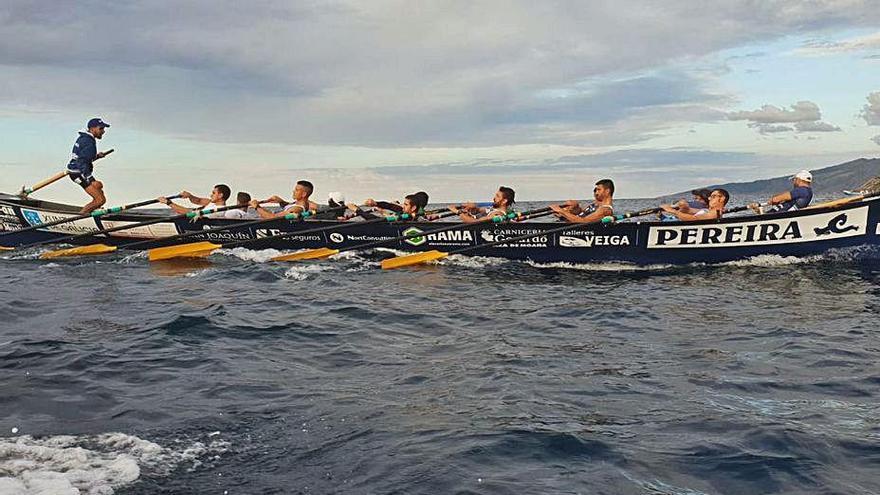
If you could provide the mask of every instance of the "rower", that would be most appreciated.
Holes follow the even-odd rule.
[[[692,196],[692,200],[688,201],[684,199],[679,200],[675,205],[681,213],[693,213],[708,208],[709,201],[708,196],[712,193],[711,189],[699,188],[691,191]],[[658,214],[660,221],[678,221],[675,216],[662,212]]]
[[[661,208],[666,212],[675,216],[678,220],[685,221],[694,221],[718,219],[722,217],[724,209],[728,202],[730,197],[729,193],[724,189],[719,188],[712,191],[709,196],[709,204],[707,208],[698,210],[693,212],[684,212],[669,204],[661,205]]]
[[[86,130],[80,131],[71,153],[71,159],[67,166],[67,172],[70,179],[81,186],[92,200],[81,208],[80,214],[87,214],[102,206],[107,202],[103,190],[103,183],[93,176],[93,162],[106,156],[109,152],[98,152],[96,141],[101,139],[109,125],[100,118],[93,118],[86,124]]]
[[[254,219],[258,217],[255,211],[250,208],[251,195],[246,192],[237,192],[236,204],[240,207],[225,211],[225,218],[232,219]]]
[[[407,214],[408,218],[400,220],[425,220],[424,213],[424,208],[428,202],[428,195],[424,192],[418,192],[405,196],[402,204],[380,201],[378,202],[372,199],[367,199],[364,205],[372,210],[366,210],[354,204],[348,204],[348,213],[353,211],[356,216],[353,218],[362,218],[366,220],[371,220],[381,217],[376,213],[386,214],[381,210],[386,210],[397,215]],[[345,220],[354,219],[346,216]]]
[[[261,202],[254,200],[250,204],[261,218],[271,218],[282,217],[291,213],[302,213],[308,211],[317,211],[318,205],[314,202],[310,201],[309,198],[315,188],[312,183],[306,180],[301,180],[296,183],[292,193],[294,202],[288,202],[279,196],[275,195]],[[259,203],[265,203],[272,202],[278,203],[281,207],[280,211],[274,212],[261,207]]]
[[[463,223],[471,223],[492,221],[493,218],[505,216],[512,207],[515,202],[515,191],[510,187],[500,186],[493,198],[493,204],[492,208],[483,208],[479,207],[474,203],[466,203],[459,206],[448,206],[449,211],[458,214]],[[424,202],[427,203],[427,197]]]
[[[793,186],[791,190],[777,194],[770,198],[769,203],[772,207],[767,211],[773,211],[777,212],[802,209],[809,205],[813,197],[812,182],[812,174],[806,170],[801,170],[791,178]],[[759,213],[764,213],[758,203],[753,203],[748,206]]]
[[[180,193],[181,197],[188,200],[198,207],[192,208],[183,206],[177,204],[163,196],[156,200],[170,207],[176,214],[185,214],[194,211],[211,211],[218,208],[226,206],[226,202],[231,194],[231,190],[228,185],[222,184],[216,184],[212,190],[210,196],[206,198],[197,196],[185,190]],[[205,215],[209,218],[225,218],[225,212],[218,212]]]
[[[586,208],[582,208],[577,200],[569,200],[563,206],[555,205],[550,206],[551,210],[564,220],[569,222],[580,223],[590,223],[599,221],[608,216],[613,215],[613,196],[615,189],[614,182],[610,179],[603,179],[596,182],[593,191],[595,201]]]

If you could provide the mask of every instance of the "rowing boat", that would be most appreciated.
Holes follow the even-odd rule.
[[[541,235],[542,231],[560,228],[559,222],[536,222],[489,224],[472,224],[460,229],[390,242],[387,247],[403,251],[446,250],[492,242],[533,233],[533,238],[470,251],[471,255],[550,263],[556,262],[585,263],[616,261],[640,264],[681,264],[699,262],[712,263],[739,260],[761,255],[806,256],[821,254],[830,250],[880,244],[880,205],[877,197],[866,200],[790,212],[734,217],[698,222],[624,222],[583,227],[573,223],[571,229]],[[169,220],[106,235],[87,236],[77,239],[76,244],[105,243],[123,248],[136,241],[155,240],[154,244],[140,245],[139,249],[199,241],[208,241],[221,244],[251,239],[253,249],[293,250],[326,247],[337,249],[375,241],[417,234],[438,227],[434,222],[389,222],[347,227],[344,231],[296,234],[301,231],[341,224],[334,220],[291,221],[282,219],[252,227],[234,228],[241,220],[202,218]],[[19,246],[163,217],[162,211],[133,211],[85,219],[46,228],[5,235],[0,241],[5,246]],[[0,231],[11,231],[77,215],[79,207],[4,194],[0,194]],[[222,226],[233,226],[228,231],[208,232],[175,242],[163,242],[160,238],[186,232],[203,231]],[[280,233],[290,233],[287,237],[277,238]]]

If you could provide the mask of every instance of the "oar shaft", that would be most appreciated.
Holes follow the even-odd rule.
[[[67,175],[67,171],[62,171],[46,179],[29,188],[25,188],[21,191],[25,195],[30,194],[51,184],[59,180]]]

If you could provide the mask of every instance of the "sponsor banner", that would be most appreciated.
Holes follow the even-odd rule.
[[[606,235],[588,231],[565,231],[558,237],[558,246],[568,248],[586,248],[612,246],[612,247],[627,246],[635,244],[634,240],[631,239],[629,235],[624,234],[612,235]]]
[[[207,231],[212,228],[208,225],[206,225],[202,228],[206,231],[196,235],[191,236],[192,239],[212,241],[212,240],[221,241],[235,241],[252,239],[252,237],[248,231],[228,231],[230,230],[215,232]]]
[[[346,238],[351,241],[367,241],[365,242],[390,240],[395,238],[395,236],[359,235],[347,235]]]
[[[16,214],[15,209],[9,206],[0,205],[0,219],[9,222],[13,222],[18,223],[19,221],[18,217]]]
[[[283,231],[279,229],[256,229],[256,240],[279,235],[285,235],[284,239],[278,239],[284,241],[307,242],[315,241],[320,242],[324,240],[319,233],[309,234],[295,234],[288,231]]]
[[[473,244],[474,238],[473,232],[469,230],[455,230],[453,231],[439,232],[403,240],[404,242],[413,246],[420,246],[427,243],[433,246],[465,246]],[[424,232],[417,227],[411,227],[404,230],[401,235],[407,236]]]
[[[502,241],[506,239],[526,235],[535,234],[535,237],[518,241],[511,243],[505,243],[493,246],[497,248],[520,247],[549,247],[549,241],[548,235],[536,235],[543,232],[543,230],[526,228],[499,228],[490,230],[482,230],[479,237],[486,242],[491,242]]]
[[[0,231],[13,231],[21,229],[21,225],[18,223],[13,224],[0,220]]]
[[[58,225],[47,227],[41,230],[52,232],[68,234],[78,234],[92,232],[100,230],[94,218],[90,217]],[[71,213],[72,214],[50,212],[46,212],[22,208],[21,212],[27,223],[32,226],[37,226],[45,223],[72,218],[79,215]]]
[[[791,218],[744,221],[735,223],[697,225],[679,224],[672,226],[650,226],[647,248],[651,249],[680,248],[709,248],[785,244],[828,240],[863,235],[867,234],[868,212],[867,206],[840,212],[832,212]]]
[[[341,233],[337,232],[331,232],[328,237],[330,241],[331,242],[336,243],[340,243],[344,242],[345,238],[345,235]]]
[[[106,234],[112,237],[139,238],[147,238],[164,237],[179,234],[176,225],[172,222],[163,222],[158,224],[136,227]],[[102,220],[101,224],[107,229],[136,224],[139,222],[123,221],[116,221]]]

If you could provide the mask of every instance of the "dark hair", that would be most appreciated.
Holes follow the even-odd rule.
[[[499,186],[499,190],[507,201],[509,206],[515,203],[515,191],[511,188],[504,186]]]
[[[615,189],[614,182],[610,179],[601,179],[595,183],[595,185],[604,187],[605,188],[609,190],[611,195],[613,196]]]
[[[722,188],[719,188],[712,191],[713,192],[717,192],[721,194],[724,198],[724,201],[726,205],[730,199],[730,195],[728,191]]]
[[[308,194],[311,195],[314,189],[314,187],[312,183],[306,180],[301,180],[296,182],[296,184],[304,187],[308,189]]]
[[[413,197],[418,208],[425,208],[429,201],[429,197],[427,193],[423,191],[419,191],[411,195]],[[413,203],[413,198],[409,200]]]
[[[223,197],[223,200],[228,200],[231,194],[231,190],[230,187],[224,184],[218,184],[213,187],[216,189],[220,192]]]
[[[708,203],[708,197],[712,191],[706,188],[701,188],[697,189],[691,190],[691,194],[698,197],[705,202]]]
[[[238,204],[249,203],[252,199],[250,194],[246,192],[238,192],[237,195],[237,202]]]

